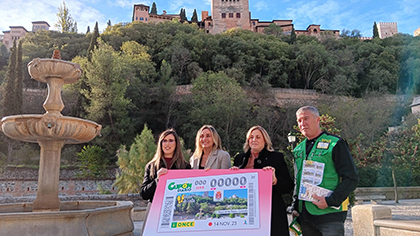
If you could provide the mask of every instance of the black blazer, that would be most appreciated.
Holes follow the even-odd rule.
[[[294,186],[294,184],[291,178],[286,164],[284,160],[283,154],[279,152],[271,152],[264,148],[259,154],[258,158],[254,159],[254,169],[262,169],[263,167],[270,166],[275,168],[275,173],[277,180],[277,184],[272,187],[272,203],[271,226],[271,236],[284,235],[289,235],[288,224],[285,204],[281,195],[291,192]],[[250,150],[246,153],[242,153],[235,156],[233,165],[238,167],[242,169],[247,165],[249,158],[251,154]]]

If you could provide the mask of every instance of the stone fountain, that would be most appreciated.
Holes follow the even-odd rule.
[[[7,204],[0,205],[0,231],[2,235],[131,235],[134,228],[130,213],[134,205],[130,202],[119,201],[113,202],[96,201],[61,202],[58,196],[61,150],[64,144],[76,144],[88,142],[100,134],[102,126],[92,121],[61,115],[64,105],[61,97],[62,85],[74,83],[80,78],[82,71],[79,65],[61,59],[59,50],[55,50],[52,59],[43,59],[37,58],[28,63],[28,70],[31,77],[48,85],[48,95],[43,105],[47,113],[43,114],[14,115],[1,118],[1,130],[10,138],[27,142],[38,143],[41,149],[40,156],[37,195],[33,203]]]

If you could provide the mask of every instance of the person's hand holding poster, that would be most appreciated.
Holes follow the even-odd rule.
[[[212,170],[208,171],[196,170],[170,170],[167,175],[163,175],[159,181],[154,200],[145,227],[144,235],[174,235],[170,233],[178,232],[184,235],[194,235],[199,231],[200,235],[214,235],[215,230],[220,235],[230,235],[234,233],[241,233],[241,235],[269,235],[270,229],[271,195],[271,172],[259,170]]]

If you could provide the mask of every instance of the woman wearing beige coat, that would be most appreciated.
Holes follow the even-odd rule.
[[[199,129],[196,136],[196,148],[191,158],[190,157],[190,162],[192,169],[229,169],[231,166],[231,162],[229,153],[223,150],[220,137],[214,127],[210,125],[205,125]]]

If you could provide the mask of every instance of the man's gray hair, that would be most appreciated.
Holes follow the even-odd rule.
[[[299,114],[306,111],[310,111],[314,116],[319,117],[319,111],[317,110],[318,109],[312,106],[304,106],[300,108],[299,108],[296,113],[297,114]]]

